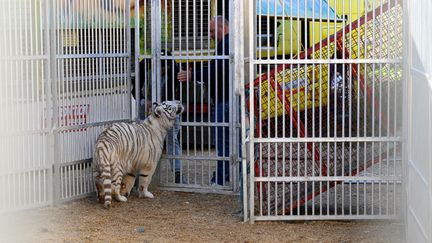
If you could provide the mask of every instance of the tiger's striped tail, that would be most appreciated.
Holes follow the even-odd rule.
[[[112,197],[111,192],[111,179],[109,178],[104,178],[103,176],[104,180],[103,182],[104,188],[105,198],[104,207],[108,209],[111,208]]]
[[[111,188],[112,181],[110,164],[108,158],[106,158],[105,154],[103,150],[104,149],[98,149],[97,154],[99,160],[99,164],[101,172],[100,177],[103,181],[104,199],[104,207],[108,209],[111,208],[112,198],[112,186]]]

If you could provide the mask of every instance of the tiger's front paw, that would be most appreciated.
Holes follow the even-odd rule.
[[[116,200],[122,202],[126,202],[127,200],[128,199],[124,196],[118,195],[116,195]]]
[[[151,192],[147,191],[142,191],[144,192],[140,192],[139,195],[140,198],[146,197],[147,198],[154,198],[154,196]]]
[[[129,197],[130,193],[130,190],[129,192],[124,184],[123,183],[121,187],[120,194],[121,196],[125,196],[126,198]]]
[[[144,197],[150,198],[154,198],[154,196],[151,192],[147,191],[145,192],[144,193]]]

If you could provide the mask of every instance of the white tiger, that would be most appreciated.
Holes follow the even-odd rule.
[[[104,204],[105,208],[110,208],[112,199],[111,195],[112,193],[115,200],[125,202],[134,184],[136,175],[139,175],[139,197],[143,197],[154,198],[153,194],[147,190],[161,155],[165,138],[168,130],[173,127],[177,115],[181,114],[184,110],[183,105],[178,101],[165,101],[159,104],[153,103],[153,112],[144,121],[136,123],[115,123],[106,128],[98,137],[95,147],[95,152],[93,161],[95,182],[98,197],[100,202]]]

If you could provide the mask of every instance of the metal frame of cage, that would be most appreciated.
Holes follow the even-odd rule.
[[[7,185],[6,196],[0,200],[1,210],[24,208],[63,202],[86,196],[94,191],[92,179],[91,162],[93,142],[103,126],[118,121],[130,121],[138,116],[139,99],[132,105],[130,90],[132,74],[130,67],[133,57],[136,68],[140,57],[146,59],[151,67],[151,81],[156,87],[160,73],[160,60],[186,60],[196,66],[204,59],[224,59],[234,61],[235,68],[231,76],[237,80],[241,75],[243,56],[238,52],[231,52],[229,56],[209,57],[196,54],[196,48],[174,56],[160,56],[158,51],[164,45],[160,41],[161,22],[160,1],[151,1],[152,34],[151,53],[141,54],[139,45],[135,45],[134,56],[131,48],[131,39],[130,6],[132,2],[138,7],[140,0],[128,0],[117,6],[114,1],[57,1],[42,0],[35,1],[8,3],[3,16],[23,16],[22,21],[2,21],[5,46],[1,45],[2,58],[0,62],[10,68],[2,78],[10,82],[3,82],[2,108],[9,118],[1,120],[2,149],[8,162],[0,164],[7,173],[0,174],[0,181]],[[250,220],[299,219],[325,219],[392,218],[398,215],[397,209],[390,211],[379,208],[372,214],[349,211],[337,211],[337,205],[347,204],[343,201],[327,208],[319,207],[310,203],[325,191],[304,188],[296,203],[286,209],[286,205],[271,202],[271,197],[286,194],[279,192],[278,183],[311,185],[313,189],[327,183],[326,191],[352,184],[379,188],[393,186],[398,190],[401,178],[397,172],[384,175],[359,174],[364,168],[377,166],[379,172],[387,162],[400,165],[397,149],[400,143],[398,118],[395,110],[387,109],[389,119],[378,118],[378,132],[372,136],[336,136],[314,136],[317,129],[313,119],[307,120],[308,114],[324,114],[314,102],[315,94],[325,96],[324,93],[305,87],[306,97],[304,107],[300,106],[301,97],[297,95],[298,102],[297,117],[293,115],[291,98],[280,92],[283,88],[278,82],[273,81],[266,83],[268,95],[273,88],[277,101],[270,105],[264,120],[269,124],[278,119],[286,125],[296,119],[301,129],[297,129],[298,137],[260,136],[263,128],[270,132],[279,131],[280,127],[263,124],[261,112],[252,112],[248,118],[245,110],[241,110],[243,146],[242,174],[245,179],[247,161],[251,161],[249,189],[244,179],[242,184],[245,189],[245,209],[249,209]],[[300,76],[299,67],[313,67],[322,70],[324,65],[333,65],[334,72],[342,64],[342,76],[365,75],[359,84],[372,82],[382,88],[383,82],[375,81],[393,77],[401,62],[400,57],[378,49],[379,55],[368,58],[353,56],[348,45],[352,38],[342,38],[356,29],[356,23],[349,24],[336,34],[313,46],[311,50],[290,59],[250,58],[249,79],[253,82],[258,65],[266,66],[267,71],[271,70],[270,66],[282,66],[282,70],[297,68],[297,75]],[[262,150],[256,151],[256,145],[262,143],[279,151],[278,144],[282,144],[282,159],[286,158],[286,143],[299,159],[321,161],[323,143],[380,144],[375,146],[377,160],[369,159],[349,175],[341,174],[336,169],[333,175],[323,173],[321,164],[317,174],[290,177],[272,173],[276,176],[267,176],[262,168],[254,169],[255,155],[263,156]],[[233,173],[231,183],[215,189],[208,183],[179,183],[187,185],[176,185],[169,179],[161,184],[167,189],[231,193],[236,193],[239,188],[237,173],[238,152],[235,140],[239,133],[237,115],[235,111],[228,124],[222,124],[230,129],[233,155],[229,157]],[[229,4],[232,27],[241,22],[243,6],[248,6],[248,27],[250,36],[255,36],[255,10],[250,2],[240,4],[236,1]],[[327,97],[352,97],[352,91],[359,92],[364,89],[365,99],[375,103],[364,112],[379,114],[383,107],[375,102],[378,91],[361,85],[347,92],[327,92]],[[357,26],[370,24],[400,2],[395,0],[377,0],[382,4],[360,19]],[[327,43],[342,51],[342,59],[307,55],[321,49]],[[255,38],[251,38],[247,44],[239,40],[242,36],[239,32],[232,35],[230,45],[239,48],[249,46],[249,57],[255,57]],[[197,150],[192,149],[193,153],[174,157],[166,156],[165,160],[175,157],[192,161],[217,160],[212,154],[196,155]],[[249,111],[254,111],[254,104],[262,108],[262,89],[259,96],[250,95]],[[207,126],[208,130],[214,125],[194,121],[183,121],[184,126]],[[340,157],[340,161],[349,160],[353,150],[351,146]],[[392,45],[399,44],[396,39],[387,34],[385,43]],[[246,122],[251,128],[259,124],[260,134],[252,130],[247,135]],[[282,117],[290,116],[289,123],[277,115],[279,107],[283,107]],[[156,100],[160,95],[156,89],[152,89],[152,99]],[[38,19],[38,28],[34,29],[29,19]],[[381,129],[384,123],[390,128],[390,121],[394,121],[394,129]],[[365,41],[375,43],[380,36],[373,36]],[[231,98],[230,107],[235,107],[239,100]],[[87,39],[98,42],[98,49],[89,43]],[[373,195],[371,199],[364,199],[364,206],[374,201]],[[230,97],[234,97],[235,84],[231,85]],[[341,129],[351,122],[342,119]],[[337,112],[327,112],[337,121]],[[134,37],[135,43],[139,43],[139,31]],[[33,43],[33,39],[37,39],[35,47],[23,45]],[[395,197],[385,203],[395,205]],[[255,85],[251,84],[249,94],[253,94]],[[322,210],[335,210],[336,214],[326,213]],[[256,194],[260,203],[255,211]],[[392,30],[398,33],[399,28],[391,25]],[[354,70],[356,65],[367,67],[362,69]],[[373,75],[369,74],[367,65],[371,66]],[[135,69],[135,77],[139,76],[140,69]],[[16,43],[14,38],[6,39],[13,31]],[[349,0],[350,5],[361,0]],[[242,92],[242,104],[247,105]],[[21,77],[18,70],[26,70]],[[333,151],[344,150],[334,146]],[[375,24],[382,28],[383,21]],[[278,171],[277,162],[272,170]],[[365,151],[373,145],[365,145]],[[336,123],[333,128],[338,135]],[[134,14],[139,15],[139,6]],[[304,165],[314,167],[314,163]],[[318,75],[312,71],[313,78]],[[285,136],[287,130],[281,129]],[[23,32],[14,32],[14,28]],[[263,207],[268,209],[265,215]]]

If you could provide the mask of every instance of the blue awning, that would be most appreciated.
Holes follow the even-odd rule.
[[[328,19],[332,20],[341,21],[341,19],[335,13],[334,9],[328,5],[327,0],[256,0],[256,11],[257,15],[261,15],[279,18],[292,18],[315,19],[320,19],[320,18],[324,20]]]

